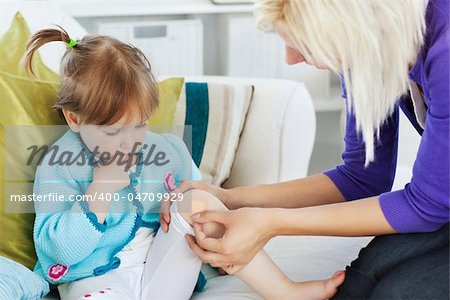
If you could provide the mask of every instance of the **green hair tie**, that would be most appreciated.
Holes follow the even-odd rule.
[[[77,45],[77,41],[73,39],[70,39],[70,41],[66,43],[67,47],[67,48],[71,48]]]

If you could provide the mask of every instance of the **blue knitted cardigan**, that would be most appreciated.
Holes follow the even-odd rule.
[[[55,192],[60,197],[64,197],[64,201],[35,201],[36,214],[33,237],[38,258],[34,271],[54,286],[59,283],[75,281],[87,277],[101,275],[120,266],[120,259],[115,255],[120,251],[133,239],[137,230],[142,227],[154,228],[156,232],[159,227],[159,213],[160,202],[158,196],[167,192],[164,182],[166,174],[173,174],[176,184],[184,179],[201,180],[200,172],[193,162],[184,142],[173,135],[147,132],[144,144],[149,146],[140,151],[141,159],[134,173],[130,174],[130,185],[117,193],[111,200],[110,208],[103,224],[99,223],[95,214],[89,211],[88,202],[75,200],[74,195],[84,196],[92,180],[93,169],[98,163],[76,133],[69,130],[52,146],[58,146],[58,154],[63,162],[62,156],[71,154],[78,157],[75,164],[52,164],[50,150],[37,167],[33,191],[35,195],[48,195]],[[165,165],[150,163],[157,152],[165,153]],[[202,291],[207,281],[201,271],[194,291]],[[151,194],[154,200],[150,201]]]

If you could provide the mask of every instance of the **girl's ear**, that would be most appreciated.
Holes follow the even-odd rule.
[[[68,110],[64,109],[63,108],[63,113],[67,123],[71,130],[78,133],[80,130],[79,118],[78,115]]]

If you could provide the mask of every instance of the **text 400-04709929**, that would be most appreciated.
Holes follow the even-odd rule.
[[[116,201],[125,200],[132,201],[136,200],[142,202],[147,201],[151,202],[156,201],[170,201],[174,202],[183,200],[183,193],[139,193],[137,194],[129,193],[125,196],[119,193],[96,193],[93,195],[69,195],[67,199],[64,195],[56,193],[40,194],[36,194],[15,194],[10,195],[10,202],[46,202],[79,201]]]

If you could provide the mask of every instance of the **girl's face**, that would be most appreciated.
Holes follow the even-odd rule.
[[[147,122],[142,123],[142,120],[138,117],[126,118],[124,117],[113,125],[107,125],[103,126],[99,125],[85,125],[71,126],[72,130],[79,132],[80,135],[83,141],[90,151],[96,154],[97,158],[105,159],[109,153],[110,159],[117,153],[124,154],[124,161],[125,161],[134,154],[138,153],[142,147],[144,142],[147,129]]]

